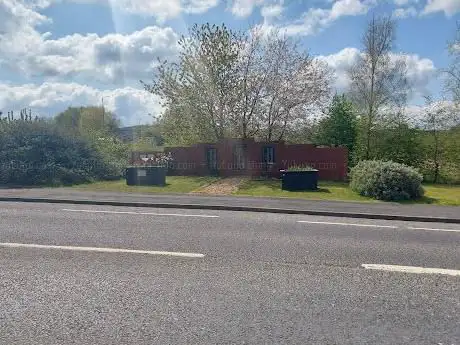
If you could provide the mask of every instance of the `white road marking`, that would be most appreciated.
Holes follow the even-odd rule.
[[[450,232],[456,232],[460,233],[460,230],[456,229],[441,229],[431,228],[413,227],[408,227],[408,229],[415,230],[433,231]]]
[[[124,211],[120,211],[98,210],[93,210],[71,209],[62,209],[62,211],[71,212],[97,213],[116,214],[123,214],[142,215],[165,216],[189,217],[214,218],[218,218],[221,217],[217,215],[213,215],[191,214],[185,214],[163,213],[158,213],[144,212]]]
[[[460,270],[436,268],[417,267],[411,266],[390,265],[380,264],[362,264],[361,266],[366,269],[378,270],[396,272],[410,273],[419,274],[436,274],[456,276],[460,276]]]
[[[140,254],[155,255],[172,256],[192,258],[201,258],[205,256],[204,254],[196,253],[187,253],[177,252],[159,251],[139,250],[127,249],[115,248],[93,247],[66,246],[50,245],[30,244],[20,243],[0,243],[0,247],[13,248],[21,248],[44,249],[64,250],[73,251],[93,252],[108,253],[119,253]]]
[[[310,221],[296,221],[299,223],[319,224],[336,225],[364,227],[384,228],[391,228],[395,229],[398,227],[396,226],[385,225],[369,224],[350,223],[330,222]]]

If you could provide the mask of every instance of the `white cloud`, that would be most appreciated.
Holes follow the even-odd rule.
[[[366,14],[370,6],[370,2],[366,1],[356,0],[337,0],[333,5],[329,13],[329,17],[331,21],[339,18],[343,16],[350,16]]]
[[[182,2],[182,6],[184,10],[186,13],[201,14],[218,5],[219,1],[220,0],[183,0]]]
[[[231,11],[235,16],[240,17],[247,17],[252,14],[253,11],[256,6],[259,6],[263,4],[265,0],[233,0],[232,3],[231,7]]]
[[[366,14],[371,7],[375,4],[375,0],[336,0],[330,9],[316,8],[311,8],[301,16],[302,18],[279,28],[288,35],[312,35],[317,33],[340,18],[346,16],[353,16]]]
[[[261,15],[265,18],[271,18],[280,16],[283,12],[284,11],[284,7],[280,4],[271,4],[273,5],[269,5],[262,7],[261,11]]]
[[[161,21],[177,17],[182,13],[201,14],[218,5],[219,0],[167,0],[163,1],[153,0],[110,0],[110,6],[114,7],[119,10],[144,16],[152,16]],[[98,2],[98,0],[82,0],[86,1]],[[80,0],[67,0],[70,1],[82,1]]]
[[[20,29],[25,26],[30,28],[38,25],[50,22],[51,20],[45,16],[39,13],[19,2],[15,0],[2,0],[0,3],[0,36]]]
[[[415,54],[406,54],[404,55],[394,55],[393,58],[395,59],[399,59],[403,58],[405,60],[407,68],[407,77],[409,81],[414,87],[415,94],[420,96],[428,93],[427,87],[430,82],[436,74],[436,68],[434,65],[433,61],[427,58],[422,58]]]
[[[17,86],[6,84],[0,84],[0,109],[5,113],[10,110],[18,110],[26,107],[31,109],[42,116],[49,117],[53,116],[71,106],[100,105],[103,96],[105,107],[116,114],[121,121],[123,125],[135,125],[152,121],[152,115],[158,115],[161,111],[161,107],[157,98],[143,90],[130,87],[121,88],[112,90],[101,90],[85,85],[74,83],[54,83],[46,82],[40,85],[32,84],[28,84]]]
[[[326,62],[332,69],[335,73],[336,78],[335,81],[335,88],[340,91],[344,91],[348,86],[350,82],[347,74],[347,70],[358,60],[360,53],[359,49],[348,47],[350,48],[345,48],[338,52],[327,56],[319,56],[318,58]]]
[[[413,3],[417,3],[420,1],[418,0],[393,0],[394,4],[398,6],[403,6],[408,5]]]
[[[139,15],[146,16],[153,16],[162,22],[167,19],[170,19],[176,17],[181,13],[182,9],[180,0],[157,1],[139,0],[113,0],[109,2],[109,5],[122,12],[126,12]],[[98,2],[97,0],[93,0],[93,2]]]
[[[125,35],[113,33],[102,37],[95,34],[74,34],[55,39],[49,39],[49,34],[41,34],[36,30],[36,26],[48,22],[48,18],[36,12],[38,5],[29,8],[19,1],[3,0],[0,4],[0,66],[4,71],[15,71],[19,76],[29,78],[33,77],[46,81],[41,84],[32,83],[21,85],[14,85],[6,81],[0,83],[0,109],[5,111],[27,107],[46,115],[53,115],[69,106],[100,104],[101,96],[105,97],[107,107],[116,111],[124,124],[134,124],[149,121],[149,113],[158,114],[161,109],[159,100],[140,89],[139,79],[149,80],[155,57],[174,58],[177,52],[177,35],[172,29],[153,26]],[[188,3],[195,6],[199,1],[193,0]],[[98,87],[85,85],[85,81],[89,83]],[[64,82],[70,78],[73,82]]]
[[[174,57],[177,51],[177,44],[178,36],[171,28],[148,27],[127,35],[117,34],[110,34],[101,37],[96,34],[75,34],[52,40],[39,35],[36,31],[13,32],[8,39],[0,43],[0,50],[4,63],[12,69],[16,69],[27,76],[56,77],[73,77],[97,79],[102,82],[121,83],[127,80],[137,80],[149,75],[153,68],[157,57],[164,58]]]
[[[413,6],[406,8],[400,8],[396,9],[393,11],[393,15],[397,18],[404,18],[413,17],[417,16],[418,12],[417,11]]]
[[[427,14],[437,12],[444,12],[446,16],[452,16],[458,12],[460,12],[460,1],[458,0],[427,0],[427,3],[423,11],[424,14]]]
[[[140,15],[146,17],[154,17],[160,22],[177,17],[183,13],[198,14],[203,13],[219,4],[219,0],[25,0],[31,7],[38,8],[44,8],[48,7],[54,3],[67,2],[90,4],[95,3],[112,7],[116,11]]]
[[[394,59],[403,59],[406,61],[407,71],[407,78],[414,88],[415,95],[427,94],[427,87],[436,72],[436,69],[433,63],[430,59],[422,58],[415,54],[396,54],[391,57]],[[327,62],[330,67],[334,70],[336,75],[335,86],[336,89],[341,92],[345,91],[350,82],[347,73],[350,67],[356,62],[361,52],[355,48],[345,48],[340,51],[331,55],[317,57]]]

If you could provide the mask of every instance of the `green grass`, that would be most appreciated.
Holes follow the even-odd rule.
[[[415,202],[420,203],[427,203],[443,205],[460,206],[460,185],[436,185],[431,184],[427,185],[424,185],[425,192],[425,196],[420,200]]]
[[[316,200],[329,200],[348,201],[371,202],[382,202],[373,199],[361,196],[351,190],[347,183],[322,181],[319,182],[319,188],[317,191],[295,192],[285,191],[281,189],[281,182],[278,180],[248,180],[241,185],[239,190],[234,195],[241,195],[267,197],[283,197],[298,198]],[[443,205],[455,205],[460,206],[460,186],[434,185],[425,185],[425,195],[422,199],[404,203],[436,204]]]
[[[166,186],[128,186],[125,180],[111,181],[103,181],[73,186],[74,189],[97,191],[111,191],[120,192],[143,193],[188,193],[218,180],[218,178],[216,177],[174,176],[166,176]]]

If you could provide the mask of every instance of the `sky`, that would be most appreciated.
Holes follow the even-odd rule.
[[[143,90],[139,80],[149,81],[158,59],[174,59],[178,52],[177,41],[195,23],[224,23],[232,29],[246,30],[253,25],[260,25],[266,28],[274,27],[300,41],[303,48],[318,58],[327,62],[335,72],[334,87],[337,92],[345,91],[348,84],[346,70],[356,59],[362,49],[361,38],[372,15],[393,15],[398,21],[395,57],[405,59],[408,67],[408,78],[415,87],[408,104],[413,109],[423,106],[423,95],[442,97],[442,82],[439,76],[441,70],[449,65],[447,42],[454,38],[456,22],[460,20],[460,0],[0,0],[0,111],[18,110],[30,107],[34,113],[48,117],[53,116],[70,106],[103,105],[117,115],[125,126],[152,122],[152,117],[161,113],[159,99]]]

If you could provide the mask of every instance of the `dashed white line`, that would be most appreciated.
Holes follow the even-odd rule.
[[[382,228],[399,229],[399,227],[398,226],[386,225],[370,224],[352,223],[332,222],[318,221],[309,221],[301,220],[296,222],[299,222],[297,223],[318,224],[330,225],[347,226],[363,227],[378,228]],[[460,229],[449,229],[433,228],[415,227],[411,227],[409,226],[405,229],[413,230],[430,231],[445,232],[449,232],[460,233]]]
[[[411,266],[389,265],[381,264],[362,264],[361,266],[366,269],[386,271],[397,272],[409,273],[420,274],[437,274],[455,276],[460,276],[460,270],[448,269],[419,267]]]
[[[161,216],[167,216],[188,217],[211,218],[218,218],[221,216],[216,215],[194,214],[186,214],[164,213],[141,212],[127,211],[120,211],[98,210],[94,210],[72,209],[62,209],[62,211],[71,212],[95,213],[118,214],[144,215]]]
[[[47,245],[34,244],[18,243],[0,243],[0,247],[11,248],[23,248],[38,249],[59,250],[76,251],[89,252],[112,253],[144,254],[147,255],[156,255],[171,256],[193,258],[202,258],[206,255],[199,253],[187,253],[179,252],[159,251],[141,250],[127,249],[115,248],[93,247],[69,246]]]
[[[460,233],[460,230],[456,229],[440,229],[432,228],[414,227],[408,227],[408,229],[415,230],[433,231],[450,232],[456,232]]]
[[[395,229],[398,227],[396,226],[384,225],[370,224],[350,223],[331,222],[311,221],[296,221],[299,223],[318,224],[332,225],[349,226],[364,227],[383,228],[390,228]]]

